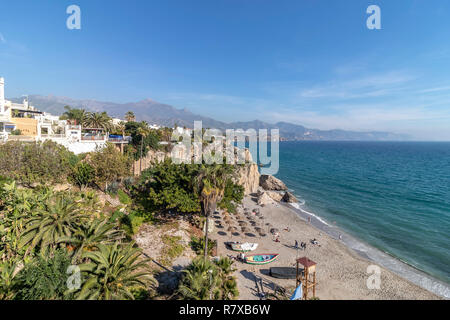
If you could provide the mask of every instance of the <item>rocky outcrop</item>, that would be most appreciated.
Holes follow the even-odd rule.
[[[286,192],[282,198],[281,201],[289,203],[297,203],[298,201],[296,197],[291,193],[290,192]]]
[[[245,155],[244,153],[246,163],[243,165],[238,165],[236,183],[244,187],[244,195],[248,195],[252,193],[256,193],[258,190],[260,178],[260,175],[257,164],[253,162],[251,154],[248,149],[245,149]],[[239,151],[235,148],[235,153]]]
[[[274,200],[278,202],[280,202],[282,199],[284,194],[276,191],[266,191],[266,192],[270,198],[271,197]]]
[[[283,191],[287,190],[287,188],[285,184],[279,179],[278,179],[271,175],[261,175],[260,177],[259,184],[264,190],[275,191]]]
[[[275,202],[267,193],[268,192],[262,192],[258,194],[257,199],[257,204],[261,206],[268,205],[266,204],[271,204]]]
[[[248,149],[244,149],[244,150],[234,147],[235,156],[239,152],[243,152],[242,156],[245,160],[245,164],[241,165],[237,165],[237,172],[235,182],[243,186],[244,188],[244,194],[247,195],[257,192],[260,182],[260,175],[257,164],[253,162],[251,154]],[[161,162],[165,160],[166,158],[170,158],[172,154],[169,152],[150,150],[147,154],[142,160],[143,161],[138,160],[134,162],[133,166],[135,175],[139,175],[141,166],[142,163],[142,171],[152,166],[152,164]],[[179,157],[183,159],[185,155],[180,153]],[[193,150],[190,151],[193,153]],[[194,162],[194,159],[191,160]]]
[[[139,175],[141,171],[142,171],[152,166],[152,164],[157,163],[163,162],[166,158],[170,157],[170,153],[168,153],[161,151],[156,151],[152,149],[150,150],[149,150],[146,156],[139,160],[137,160],[133,163],[133,167],[134,175]],[[142,164],[142,169],[141,167]]]

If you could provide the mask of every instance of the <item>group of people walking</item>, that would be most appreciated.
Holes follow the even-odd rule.
[[[294,248],[296,249],[300,249],[305,250],[306,248],[306,244],[305,242],[301,242],[300,245],[300,247],[297,240],[295,240],[295,243]]]

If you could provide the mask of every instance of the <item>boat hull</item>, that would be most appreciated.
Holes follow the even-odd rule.
[[[243,252],[247,252],[252,251],[256,249],[258,245],[257,243],[250,243],[246,245],[244,242],[244,244],[238,243],[232,243],[230,246],[233,251]]]
[[[245,258],[245,263],[250,264],[256,265],[260,265],[267,264],[276,260],[278,256],[278,254],[260,254],[256,255],[250,255],[246,257]]]

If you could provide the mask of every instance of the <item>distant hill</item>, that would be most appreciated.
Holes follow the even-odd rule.
[[[29,98],[30,103],[42,111],[48,112],[57,115],[61,115],[64,111],[64,106],[68,105],[74,108],[85,108],[86,110],[99,112],[106,111],[111,117],[123,118],[127,111],[133,111],[139,121],[144,120],[152,124],[173,127],[175,124],[192,128],[194,120],[201,120],[204,128],[215,128],[223,130],[231,128],[248,130],[250,128],[257,129],[273,129],[278,128],[280,132],[280,136],[285,140],[341,140],[380,141],[409,140],[409,136],[386,132],[362,132],[339,130],[326,130],[310,129],[303,126],[285,122],[280,122],[273,124],[257,120],[252,121],[227,123],[195,114],[186,109],[177,109],[170,105],[160,103],[151,99],[147,99],[140,101],[121,104],[112,102],[105,102],[93,100],[83,100],[66,97],[34,95],[30,95]],[[22,100],[18,98],[10,100],[18,103]]]

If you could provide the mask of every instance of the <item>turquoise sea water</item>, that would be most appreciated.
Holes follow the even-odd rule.
[[[300,208],[321,218],[331,226],[335,226],[366,243],[411,265],[448,284],[450,283],[450,143],[394,142],[308,142],[280,142],[280,170],[276,176],[284,181],[287,185],[301,201]]]

